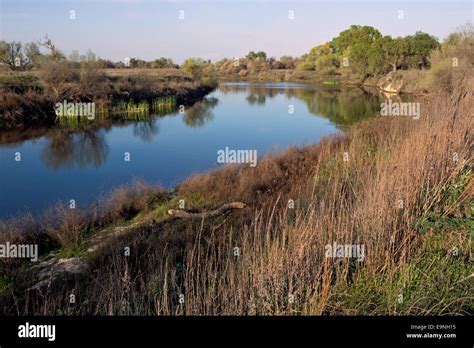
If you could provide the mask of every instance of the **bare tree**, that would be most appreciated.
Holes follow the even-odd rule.
[[[48,36],[46,33],[43,43],[42,41],[37,42],[39,43],[37,44],[45,48],[50,51],[50,55],[51,55],[53,59],[58,60],[64,58],[64,55],[57,49],[55,45],[52,41]]]

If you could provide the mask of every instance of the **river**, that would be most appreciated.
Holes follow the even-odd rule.
[[[379,109],[379,98],[358,88],[352,87],[341,88],[290,83],[222,83],[219,88],[200,102],[186,108],[182,114],[178,111],[165,115],[156,115],[139,122],[111,121],[79,127],[58,127],[25,131],[0,131],[0,218],[6,218],[27,212],[38,214],[54,203],[75,200],[76,206],[84,207],[115,187],[128,184],[134,180],[142,180],[172,188],[191,174],[217,167],[218,151],[223,149],[246,150],[256,150],[258,158],[267,153],[282,150],[292,145],[299,146],[315,143],[322,137],[343,131],[344,127],[361,119],[375,116]]]

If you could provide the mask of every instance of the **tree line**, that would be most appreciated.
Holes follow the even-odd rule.
[[[378,75],[401,69],[422,69],[430,67],[429,57],[432,51],[440,47],[438,40],[433,36],[419,31],[412,35],[394,38],[388,35],[384,36],[374,27],[353,25],[348,29],[343,31],[336,37],[329,42],[312,48],[297,67],[304,70],[314,70],[324,74],[330,75],[346,68],[365,75]]]
[[[419,31],[412,35],[394,38],[387,35],[383,36],[376,28],[369,26],[352,25],[330,41],[314,47],[307,53],[300,57],[283,56],[279,59],[268,57],[264,51],[250,51],[245,57],[229,59],[223,59],[214,63],[200,58],[190,58],[180,65],[176,64],[172,59],[163,57],[149,61],[136,58],[131,58],[127,61],[114,62],[110,60],[98,58],[89,50],[86,55],[80,55],[77,51],[73,51],[68,58],[61,53],[47,36],[43,41],[37,43],[33,42],[23,45],[19,42],[10,42],[0,41],[0,63],[12,70],[26,70],[34,68],[46,57],[56,59],[66,59],[74,64],[79,64],[93,60],[98,68],[181,68],[195,76],[213,73],[224,75],[229,74],[236,74],[243,76],[263,71],[281,69],[292,69],[312,71],[323,76],[329,76],[345,74],[357,74],[364,77],[382,75],[391,71],[411,69],[425,69],[430,67],[430,54],[441,47],[437,38],[426,33]],[[45,55],[40,52],[41,45],[49,51],[49,55]]]

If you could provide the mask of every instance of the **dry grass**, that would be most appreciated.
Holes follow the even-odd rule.
[[[156,300],[156,312],[167,314],[177,313],[194,314],[300,314],[351,313],[350,308],[339,307],[333,300],[341,283],[348,287],[360,271],[373,277],[382,275],[387,280],[410,263],[420,245],[422,237],[414,225],[431,211],[438,209],[446,189],[468,164],[472,166],[472,91],[470,85],[467,90],[460,88],[449,97],[438,96],[422,106],[423,114],[421,120],[381,119],[360,124],[349,132],[347,139],[332,139],[309,149],[304,157],[315,164],[311,169],[306,163],[298,161],[298,152],[291,151],[258,166],[249,178],[252,169],[225,169],[223,180],[221,171],[190,180],[183,185],[184,190],[191,192],[197,187],[201,194],[228,199],[256,197],[260,192],[256,187],[264,187],[272,193],[273,204],[268,200],[253,213],[251,221],[228,231],[219,230],[204,238],[205,230],[196,230],[195,245],[187,248],[184,256],[182,280],[178,280],[167,259],[164,263],[163,275],[169,277],[170,286]],[[349,259],[335,261],[324,256],[324,246],[335,241],[340,244],[365,244],[366,258],[361,265]],[[316,179],[308,188],[307,195],[295,196],[281,180],[286,176],[282,166],[283,160],[291,168],[296,162],[302,165],[295,171],[289,170],[288,179],[291,183],[307,181],[308,174],[316,174]],[[184,289],[186,306],[170,306],[169,294],[176,294],[177,288]],[[456,205],[473,198],[472,182]],[[297,201],[295,211],[286,208],[286,201],[292,197]],[[350,155],[348,163],[343,162],[344,150]],[[473,303],[473,296],[468,296],[462,304]],[[235,247],[240,247],[240,257],[233,256]],[[329,165],[332,169],[325,174],[323,168]],[[391,312],[389,308],[379,308],[380,312]],[[273,187],[270,178],[281,184]],[[459,156],[458,162],[452,161],[455,153]],[[233,177],[232,185],[223,185]],[[403,200],[403,209],[399,209],[399,200]],[[289,296],[294,296],[294,303],[290,303]],[[462,312],[463,304],[457,308]]]
[[[30,293],[18,288],[14,295],[15,301],[5,306],[4,313],[55,314],[265,315],[328,314],[464,314],[472,312],[474,300],[468,282],[463,280],[470,272],[468,230],[462,225],[450,227],[441,234],[432,229],[425,234],[419,224],[433,214],[439,214],[442,219],[471,218],[465,204],[473,201],[472,167],[473,125],[472,84],[465,78],[450,95],[442,92],[422,102],[420,120],[403,117],[380,118],[355,125],[344,135],[328,137],[317,145],[287,151],[264,159],[255,168],[229,167],[191,178],[180,186],[178,197],[188,199],[205,198],[211,204],[241,200],[250,206],[245,210],[212,219],[166,220],[136,230],[100,251],[90,262],[92,272],[84,278],[52,285],[46,293]],[[364,244],[365,260],[325,258],[325,245],[334,242],[345,244]],[[67,226],[76,224],[73,218],[59,236],[66,235],[65,245],[75,241],[75,236]],[[78,301],[75,305],[67,304],[68,295],[73,290]],[[459,246],[460,256],[454,260],[449,251],[454,246]],[[124,246],[130,247],[131,256],[123,256]],[[396,303],[399,293],[406,295],[403,303]],[[295,209],[288,209],[289,199],[295,200]],[[348,152],[349,161],[343,161],[343,152]],[[461,192],[450,195],[452,187]]]
[[[54,204],[41,215],[37,217],[27,214],[6,221],[0,220],[0,243],[10,241],[10,243],[41,242],[41,238],[45,237],[50,238],[52,243],[62,248],[71,248],[85,240],[91,232],[111,224],[129,220],[139,213],[148,210],[154,201],[164,199],[166,192],[159,187],[154,187],[140,181],[134,181],[127,187],[120,187],[98,199],[95,203],[85,208],[71,207],[69,202]],[[48,251],[43,248],[43,252]]]
[[[169,68],[165,69],[139,68],[141,69],[121,68],[116,68],[112,69],[101,69],[107,76],[130,77],[143,76],[159,78],[170,79],[174,79],[186,81],[192,81],[192,77],[190,75],[179,69],[173,69]]]
[[[175,97],[178,103],[187,105],[193,103],[212,91],[215,87],[200,81],[194,80],[180,69],[100,69],[93,65],[78,68],[74,68],[70,61],[50,61],[39,70],[26,73],[20,73],[0,75],[0,129],[19,128],[23,127],[53,125],[56,121],[56,116],[53,105],[64,100],[95,102],[97,107],[106,110],[112,109],[120,102],[151,102],[156,98],[171,96]]]

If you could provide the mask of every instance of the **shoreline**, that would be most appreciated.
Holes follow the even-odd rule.
[[[17,85],[11,82],[5,83],[0,88],[0,129],[6,130],[13,129],[32,128],[42,126],[52,126],[58,123],[58,117],[55,112],[55,105],[65,101],[78,104],[94,103],[94,108],[99,116],[107,118],[114,118],[116,113],[136,115],[148,114],[153,111],[171,111],[181,105],[189,105],[203,98],[217,87],[194,81],[179,76],[176,81],[170,78],[166,81],[145,76],[106,76],[93,87],[83,86],[79,83],[68,83],[60,93],[55,89],[49,90],[44,87],[40,87],[37,78],[33,75],[23,75],[9,75],[15,78],[22,76],[23,80]],[[78,119],[82,116],[66,117],[73,119]]]
[[[439,256],[432,236],[442,235],[442,244],[449,246],[459,233],[464,233],[469,225],[469,197],[459,201],[453,217],[451,202],[467,189],[472,172],[469,156],[461,141],[452,150],[459,154],[459,162],[453,163],[443,157],[445,146],[454,139],[462,139],[468,118],[466,112],[456,117],[448,98],[433,98],[425,106],[422,119],[416,122],[405,118],[365,120],[350,127],[346,134],[328,136],[313,144],[298,148],[290,148],[262,159],[257,167],[227,166],[189,177],[172,191],[143,186],[129,188],[129,193],[112,194],[89,209],[75,211],[59,210],[36,230],[38,223],[31,222],[31,232],[42,235],[40,263],[32,269],[26,261],[16,260],[14,269],[23,270],[9,276],[14,291],[28,293],[33,300],[44,301],[36,296],[47,288],[54,294],[64,287],[81,285],[91,304],[100,303],[102,297],[87,283],[91,274],[108,287],[114,288],[114,284],[105,282],[110,273],[103,266],[115,261],[117,252],[131,245],[132,272],[140,270],[142,284],[150,284],[157,268],[160,274],[174,271],[166,268],[170,261],[184,265],[194,259],[194,249],[203,244],[202,259],[210,267],[221,260],[230,266],[256,270],[250,266],[254,259],[258,263],[263,254],[270,258],[267,264],[275,276],[286,280],[287,269],[279,270],[273,262],[284,258],[285,262],[296,262],[302,257],[313,266],[291,271],[308,281],[324,271],[324,245],[331,241],[346,242],[348,223],[358,225],[358,243],[366,249],[364,264],[354,270],[354,281],[344,281],[344,270],[336,270],[337,282],[330,285],[331,297],[322,297],[326,307],[315,313],[332,315],[351,312],[368,313],[372,307],[356,307],[361,303],[338,297],[353,288],[384,298],[376,307],[382,313],[391,314],[392,309],[383,304],[392,296],[391,287],[397,286],[397,279],[408,277],[420,262],[432,263],[431,273],[453,275],[447,286],[466,277],[470,269],[462,257],[445,263]],[[452,212],[445,219],[456,219],[459,227],[453,232],[437,230],[440,220],[426,220],[440,209],[442,218],[445,208]],[[427,203],[437,197],[438,205],[425,212],[417,210],[423,203],[418,192],[427,180],[433,184],[433,193],[425,197]],[[28,234],[28,222],[24,221],[19,225],[9,225],[9,238],[14,242],[17,228],[25,232],[19,240],[34,242],[36,237]],[[426,280],[410,290],[435,295],[443,284]],[[406,295],[406,303],[396,308],[399,313],[411,314],[412,298]],[[233,280],[236,288],[223,288],[219,291],[235,291],[247,281],[241,274]],[[405,208],[402,215],[395,209],[392,197],[403,197]],[[392,238],[407,248],[407,252],[391,252]],[[248,246],[242,260],[232,255],[236,246]],[[376,286],[389,272],[395,282],[381,288]],[[468,94],[459,91],[463,107],[472,108]],[[467,301],[446,309],[458,313],[466,309]],[[387,266],[384,272],[371,268],[377,259]],[[151,308],[142,310],[141,314],[162,314],[162,310]],[[51,298],[48,305],[61,309],[61,303]],[[301,298],[305,302],[295,309],[304,314],[304,304],[312,298]],[[432,146],[429,134],[437,134],[437,146]],[[344,150],[352,154],[347,164],[342,159]],[[457,273],[448,272],[451,262],[455,262]],[[434,166],[434,173],[424,172],[428,163]],[[146,258],[139,258],[141,248],[149,251]],[[84,315],[102,309],[84,308]],[[401,180],[409,186],[398,189],[396,184]],[[467,247],[464,242],[458,251],[464,255]],[[238,210],[224,211],[226,206],[238,206]],[[419,143],[418,152],[406,151]],[[426,150],[436,153],[434,157],[425,157]],[[309,249],[302,250],[298,245],[301,240]],[[199,312],[200,307],[193,307],[188,314]],[[450,197],[452,187],[458,187],[454,197]],[[286,203],[294,200],[294,212]],[[276,252],[275,260],[265,250]],[[468,291],[466,283],[457,291]],[[186,208],[180,207],[180,200],[186,201]],[[275,238],[268,236],[270,225]],[[122,269],[119,262],[112,269]],[[455,121],[456,127],[445,127]],[[135,289],[145,295],[146,289]],[[330,226],[333,236],[326,234]],[[308,287],[304,281],[300,291]],[[262,276],[269,271],[265,265]],[[189,270],[190,277],[197,272]],[[422,305],[429,309],[429,302]]]
[[[27,87],[4,86],[0,98],[1,103],[0,112],[2,116],[0,120],[0,129],[18,129],[42,126],[53,126],[57,121],[54,105],[59,101],[94,102],[102,114],[108,117],[113,117],[114,110],[119,104],[124,102],[129,104],[128,108],[141,109],[140,103],[146,102],[150,104],[149,109],[157,99],[170,97],[174,99],[173,105],[189,105],[201,99],[216,89],[218,85],[208,86],[194,82],[182,76],[177,77],[178,82],[165,82],[150,76],[141,81],[142,77],[138,77],[130,73],[130,75],[108,75],[109,82],[102,82],[98,92],[91,94],[76,94],[69,92],[55,98],[51,95],[46,94],[36,87],[29,91]],[[315,76],[315,74],[305,74],[300,78],[294,78],[293,75],[303,72],[296,70],[284,71],[274,70],[270,74],[290,74],[289,78],[278,78],[258,75],[242,77],[230,75],[220,76],[218,83],[236,82],[259,83],[277,83],[281,82],[322,85],[326,87],[349,86],[360,88],[373,88],[383,93],[391,95],[407,95],[426,96],[430,94],[422,89],[405,87],[404,80],[393,81],[391,74],[374,78],[367,78],[361,81],[353,81],[335,76],[326,78]],[[124,79],[125,85],[121,87],[119,91],[111,89],[112,85],[120,83],[113,79]],[[145,83],[142,87],[136,85],[136,83]],[[37,82],[28,81],[32,85],[36,85]],[[74,85],[68,88],[74,90]],[[150,83],[155,85],[151,88]]]
[[[426,96],[430,95],[430,92],[418,86],[416,80],[419,76],[414,77],[410,74],[425,74],[427,71],[402,70],[391,72],[385,75],[368,77],[358,80],[351,80],[337,75],[323,77],[319,76],[314,72],[303,71],[295,70],[272,70],[259,74],[250,75],[243,77],[235,75],[219,75],[219,82],[250,82],[273,83],[286,82],[291,83],[314,84],[328,87],[347,86],[352,86],[360,88],[368,87],[375,88],[379,91],[387,94],[398,95],[405,95]],[[415,84],[415,87],[407,87],[411,84]],[[295,78],[294,75],[302,75]]]
[[[108,129],[116,124],[115,122],[121,122],[118,124],[127,124],[136,122],[135,120],[106,118],[99,123],[85,124],[77,128],[77,130],[86,129],[89,127],[94,128],[98,127]],[[50,126],[38,127],[33,126],[33,127],[24,129],[34,132],[34,136],[31,138],[16,140],[10,140],[9,143],[14,143],[26,141],[43,136],[55,128]],[[182,182],[177,184],[173,187],[167,187],[167,193],[170,194],[178,190],[181,184],[194,175],[191,172]],[[6,218],[2,219],[7,220],[14,219],[21,216],[29,214],[29,212],[22,212]],[[44,213],[54,207],[50,206],[35,213],[34,216],[41,216],[46,214]],[[252,84],[253,83],[276,83],[273,81],[237,81],[239,82]],[[281,154],[296,146],[294,145],[289,145],[287,148],[281,149],[275,154]],[[321,85],[318,83],[306,81],[307,82],[294,81],[294,83],[300,83],[306,85],[310,85],[312,84]],[[314,146],[326,138],[324,137],[313,143],[304,145],[304,147],[310,146]],[[194,99],[188,99],[194,102],[203,98],[199,94],[194,94]],[[213,172],[220,168],[210,168],[200,173],[205,174],[209,172]],[[352,84],[341,86],[345,86],[363,89],[363,86]],[[121,188],[131,184],[131,182],[119,184],[116,188]],[[99,197],[96,197],[90,201],[93,206]],[[222,84],[236,82],[234,81],[221,81]],[[207,93],[211,93],[216,89],[209,89]],[[114,187],[107,192],[109,194],[114,191]],[[293,83],[289,81],[285,81],[282,83]],[[12,129],[12,131],[16,131],[19,129]],[[8,131],[3,134],[7,135]]]

